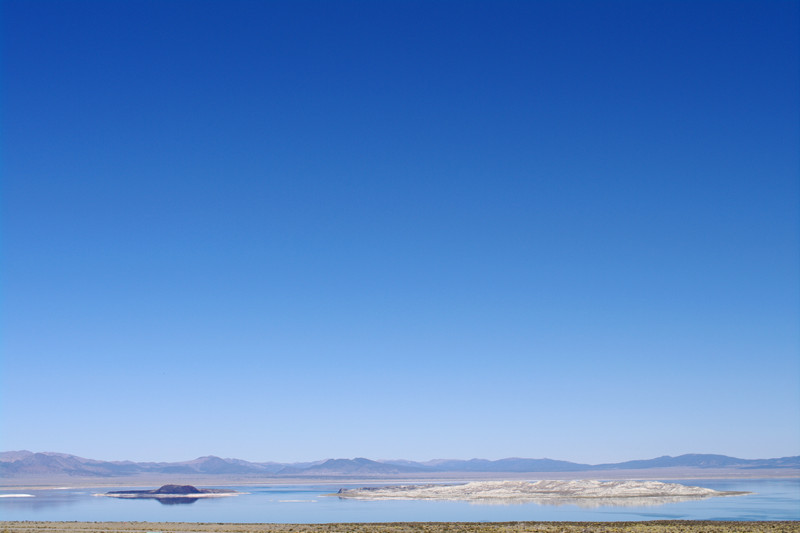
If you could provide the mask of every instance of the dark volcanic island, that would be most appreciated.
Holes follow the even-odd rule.
[[[156,499],[162,503],[192,503],[196,501],[200,498],[233,496],[241,493],[237,491],[225,489],[199,489],[191,485],[183,485],[167,484],[157,489],[149,490],[111,491],[101,495],[111,497],[120,498],[143,499]]]

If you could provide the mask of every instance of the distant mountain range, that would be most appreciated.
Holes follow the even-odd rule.
[[[721,455],[703,454],[688,454],[675,457],[665,456],[652,459],[593,465],[548,459],[510,458],[497,460],[475,459],[466,460],[440,459],[422,462],[404,460],[332,459],[303,463],[251,462],[238,459],[224,459],[213,455],[182,462],[155,462],[103,461],[83,458],[72,455],[49,452],[12,451],[0,453],[0,478],[65,476],[86,477],[117,477],[149,474],[166,475],[240,475],[270,477],[383,476],[429,473],[518,473],[604,471],[678,467],[699,469],[722,468],[740,470],[763,469],[800,469],[800,456],[766,459],[743,459]]]

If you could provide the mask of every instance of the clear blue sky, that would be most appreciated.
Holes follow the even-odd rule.
[[[102,459],[181,460],[209,454],[253,460],[289,461],[356,456],[417,459],[524,456],[598,462],[698,452],[757,458],[800,454],[800,4],[796,1],[460,2],[369,1],[2,1],[2,361],[0,368],[0,450],[58,451]]]

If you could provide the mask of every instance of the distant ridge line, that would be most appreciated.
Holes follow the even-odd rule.
[[[390,475],[421,473],[519,473],[641,470],[678,467],[701,469],[722,468],[744,471],[756,469],[800,469],[800,456],[765,459],[746,459],[714,454],[689,454],[593,465],[552,459],[510,458],[496,460],[478,459],[461,460],[453,459],[439,459],[421,462],[398,459],[377,461],[365,458],[343,459],[330,459],[303,463],[252,462],[239,459],[204,456],[190,461],[165,462],[102,461],[54,452],[33,452],[23,450],[0,452],[0,477],[9,478],[28,476],[124,477],[146,474],[195,475],[259,475],[267,477]]]

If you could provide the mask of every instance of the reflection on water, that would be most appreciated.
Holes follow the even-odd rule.
[[[627,521],[661,519],[718,520],[800,520],[800,479],[777,480],[692,480],[689,484],[725,491],[749,491],[754,494],[698,499],[687,497],[659,497],[611,499],[587,499],[575,498],[555,501],[548,498],[534,499],[523,502],[403,501],[358,501],[325,496],[341,489],[343,485],[273,485],[230,487],[250,493],[228,498],[173,498],[143,499],[121,499],[92,496],[105,489],[26,490],[33,498],[0,498],[0,520],[111,521],[238,522],[314,523],[436,521],[478,522],[483,521]],[[0,493],[18,493],[22,491],[8,489]]]
[[[470,500],[469,504],[488,505],[506,505],[533,504],[545,506],[575,506],[587,509],[594,509],[604,507],[650,507],[683,502],[706,500],[711,497],[703,496],[665,496],[657,497],[595,498],[587,498],[565,497],[556,498],[552,497],[539,497],[504,499],[495,498]]]
[[[154,498],[160,503],[164,505],[174,505],[189,504],[197,502],[199,498],[175,497],[168,497],[166,498]]]
[[[87,499],[87,496],[91,496],[90,492],[80,491],[42,490],[37,490],[33,491],[28,491],[32,497],[20,498],[0,498],[0,519],[5,519],[6,516],[13,512],[20,512],[29,513],[35,516],[39,511],[71,507]]]

